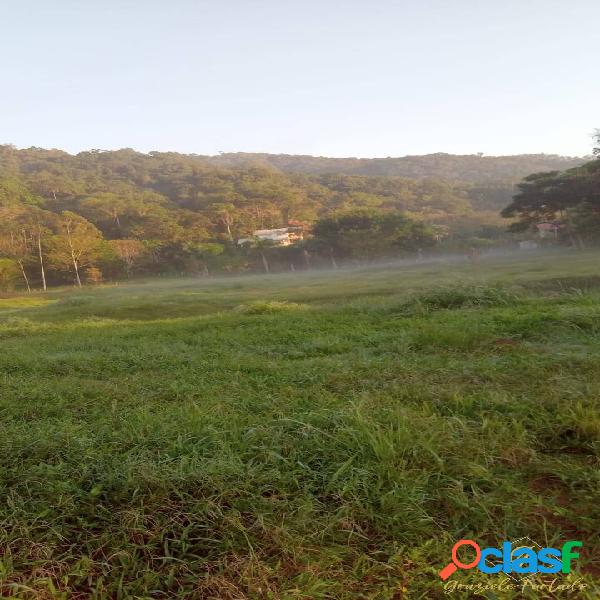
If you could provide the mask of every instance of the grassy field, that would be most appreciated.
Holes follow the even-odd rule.
[[[168,280],[0,298],[0,595],[21,598],[337,599],[468,598],[598,598],[600,577],[600,254],[573,254],[484,259],[478,264],[387,265],[362,270],[201,280]],[[561,583],[583,577],[589,588],[578,593],[519,591],[501,595],[445,594],[437,572],[449,562],[452,544],[463,537],[493,546],[525,536],[550,547],[578,539],[584,544],[572,575],[557,575]],[[501,578],[467,570],[453,576],[462,583],[487,582]]]

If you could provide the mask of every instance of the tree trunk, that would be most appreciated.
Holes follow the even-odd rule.
[[[270,272],[268,260],[263,252],[260,253],[265,272],[268,273]]]
[[[227,220],[225,223],[226,224],[226,228],[230,243],[234,241],[230,226],[230,224]]]
[[[82,283],[80,278],[78,265],[77,261],[74,256],[72,258],[75,271],[76,279],[76,280],[78,287],[82,287]]]
[[[304,249],[302,253],[306,268],[309,269],[310,269],[311,266],[310,255],[306,249]]]
[[[21,269],[21,270],[27,289],[27,290],[30,294],[31,292],[30,284],[28,278],[24,269],[23,262],[22,260],[17,261]]]
[[[333,249],[330,249],[330,255],[332,266],[335,269],[339,268],[338,267],[338,265],[336,261],[334,256]]]
[[[42,250],[41,239],[41,232],[38,232],[38,251],[40,266],[43,290],[47,292],[47,285],[46,281]]]
[[[67,234],[70,251],[76,277],[76,280],[78,287],[82,287],[82,284],[79,273],[79,268],[74,249],[72,241],[71,233],[69,225],[67,225]]]

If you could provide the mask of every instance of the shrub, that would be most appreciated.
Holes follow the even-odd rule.
[[[15,284],[19,276],[19,272],[17,264],[15,261],[7,258],[0,258],[0,290],[7,291],[14,289]]]
[[[99,268],[91,267],[86,270],[85,274],[87,282],[93,284],[98,284],[102,282],[103,278],[102,272]]]
[[[307,305],[291,302],[269,301],[255,301],[250,303],[239,305],[234,308],[234,311],[243,314],[260,314],[284,312],[304,309]]]
[[[414,297],[409,301],[408,306],[415,307],[420,307],[427,310],[452,309],[466,307],[491,306],[503,306],[513,304],[519,300],[519,295],[513,291],[500,287],[480,285],[458,285],[434,288]]]

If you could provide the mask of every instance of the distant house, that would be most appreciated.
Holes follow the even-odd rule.
[[[296,225],[295,222],[290,222],[290,226],[284,228],[255,230],[252,234],[252,237],[238,239],[238,245],[242,245],[250,243],[258,239],[258,240],[271,242],[274,246],[288,246],[303,239],[303,227],[300,225]]]
[[[538,248],[538,243],[532,240],[525,240],[519,242],[519,248],[522,250],[533,250]]]

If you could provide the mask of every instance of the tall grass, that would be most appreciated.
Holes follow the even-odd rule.
[[[572,538],[585,544],[575,570],[590,586],[579,598],[598,597],[600,330],[600,295],[594,286],[569,290],[551,281],[561,277],[593,274],[597,263],[585,254],[579,259],[544,259],[447,268],[431,267],[177,283],[171,289],[163,283],[54,294],[52,304],[0,308],[0,589],[5,598],[340,598],[446,598],[436,571],[447,564],[454,541],[469,537],[490,545],[527,536],[544,545],[558,545]],[[461,582],[488,581],[489,577],[472,571],[456,574]],[[525,590],[505,597],[536,598],[540,594]]]

